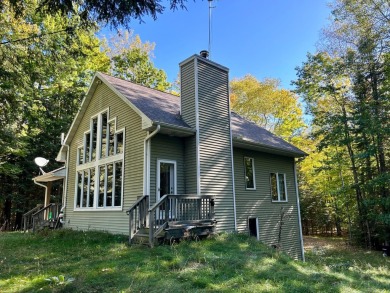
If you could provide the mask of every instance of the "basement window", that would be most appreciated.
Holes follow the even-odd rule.
[[[271,191],[272,201],[275,202],[287,202],[287,194],[286,179],[286,175],[283,173],[270,173],[270,181]]]

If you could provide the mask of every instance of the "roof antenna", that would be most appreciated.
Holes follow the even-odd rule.
[[[209,4],[209,36],[208,45],[209,59],[211,56],[211,32],[212,28],[211,21],[211,16],[212,16],[211,14],[212,8],[215,8],[215,6],[212,6],[212,1],[214,0],[208,0]]]

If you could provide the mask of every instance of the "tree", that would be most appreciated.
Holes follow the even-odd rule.
[[[131,37],[131,33],[127,31],[119,34],[117,38],[113,38],[108,42],[106,39],[106,51],[111,60],[111,65],[110,74],[116,77],[140,84],[145,86],[163,91],[166,91],[172,86],[167,80],[166,74],[163,70],[156,68],[151,60],[153,56],[153,52],[155,45],[154,43],[142,43],[141,39],[137,34],[135,37]]]
[[[267,79],[263,81],[259,81],[251,75],[247,75],[240,79],[235,79],[230,82],[231,94],[231,106],[234,111],[246,118],[291,142],[295,136],[297,138],[305,126],[302,115],[302,111],[298,102],[297,96],[285,89],[279,89],[279,82],[274,79]]]
[[[355,190],[357,214],[361,238],[370,247],[390,240],[389,149],[390,134],[389,115],[390,115],[388,78],[389,64],[388,60],[389,52],[390,6],[388,1],[339,0],[334,2],[333,11],[334,20],[331,27],[325,31],[326,40],[321,53],[308,56],[308,60],[298,70],[297,89],[307,103],[309,112],[314,116],[313,122],[316,130],[315,135],[320,138],[320,147],[336,147],[347,154],[353,181],[348,185]],[[329,166],[334,159],[335,154],[330,155],[334,158],[324,164]]]
[[[69,0],[65,1],[59,0],[37,0],[36,12],[52,15],[60,15],[64,17],[77,17],[80,21],[80,25],[90,27],[94,27],[96,23],[101,24],[109,24],[115,28],[122,26],[128,28],[129,24],[132,19],[142,21],[143,16],[150,15],[154,19],[165,10],[165,6],[161,4],[161,0],[118,0],[114,1],[106,0],[86,0],[82,1],[74,0]],[[24,15],[30,1],[26,0],[21,1],[9,0],[14,16],[18,17]],[[174,10],[178,8],[185,9],[184,3],[188,0],[170,0],[170,9]],[[0,1],[0,10],[3,10],[6,4]]]
[[[108,71],[109,59],[100,50],[99,41],[91,31],[79,29],[70,33],[63,29],[74,23],[77,23],[77,19],[58,16],[47,16],[35,13],[35,2],[31,1],[24,12],[19,18],[15,18],[7,3],[3,2],[3,9],[0,18],[0,35],[3,43],[0,47],[0,102],[1,106],[0,117],[0,226],[7,222],[7,229],[17,229],[20,223],[22,214],[36,204],[37,200],[42,202],[42,189],[33,184],[32,178],[38,175],[38,170],[33,161],[34,157],[41,156],[54,159],[60,143],[59,139],[61,133],[67,130],[77,110],[89,82],[96,70]],[[38,34],[42,37],[24,38],[32,34]],[[7,42],[15,38],[24,40],[16,42]],[[54,168],[59,165],[52,163],[48,168]]]

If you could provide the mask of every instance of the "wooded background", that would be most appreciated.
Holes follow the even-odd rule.
[[[299,184],[303,230],[305,234],[347,235],[350,241],[369,247],[379,246],[390,241],[390,176],[389,172],[390,100],[390,49],[389,45],[390,23],[390,2],[386,0],[333,0],[332,7],[331,24],[323,30],[317,54],[308,54],[306,61],[298,67],[294,91],[282,89],[276,79],[258,80],[250,74],[231,80],[231,101],[233,110],[308,152],[309,156],[299,161]],[[2,1],[0,21],[0,227],[4,230],[19,230],[22,214],[43,201],[43,189],[33,183],[32,178],[38,175],[38,169],[32,160],[39,155],[49,159],[48,171],[60,166],[54,159],[60,147],[60,135],[67,132],[94,73],[100,71],[157,89],[179,94],[179,80],[172,84],[168,82],[165,72],[153,66],[152,57],[154,45],[120,28],[128,28],[129,19],[139,19],[148,14],[156,18],[165,8],[157,1],[120,0],[115,7],[108,1],[87,0],[82,5],[78,1],[25,0],[21,1]],[[110,40],[97,38],[96,34],[103,25],[109,25],[119,33]],[[55,186],[53,201],[61,201],[61,186]],[[182,8],[186,1],[171,0],[171,9]]]

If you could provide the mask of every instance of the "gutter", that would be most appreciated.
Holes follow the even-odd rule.
[[[38,182],[34,179],[33,180],[34,184],[36,184],[37,185],[45,188],[45,195],[47,192],[47,186],[42,184]]]
[[[159,125],[165,129],[167,129],[179,132],[183,134],[192,135],[196,133],[196,130],[189,127],[181,126],[174,125],[158,121],[155,121],[154,123],[155,125]]]
[[[264,152],[273,154],[280,155],[297,158],[307,156],[308,154],[302,151],[300,151],[288,150],[270,146],[261,144],[236,137],[232,137],[233,141],[233,143],[240,144],[236,146],[237,147],[243,147],[239,145],[243,145],[256,148],[256,149]]]
[[[160,132],[161,126],[158,124],[156,129],[151,133],[146,136],[144,140],[144,173],[143,180],[144,184],[143,191],[143,195],[149,195],[150,189],[150,145],[151,147],[150,141],[156,134]],[[149,200],[150,200],[150,196],[149,196]]]

